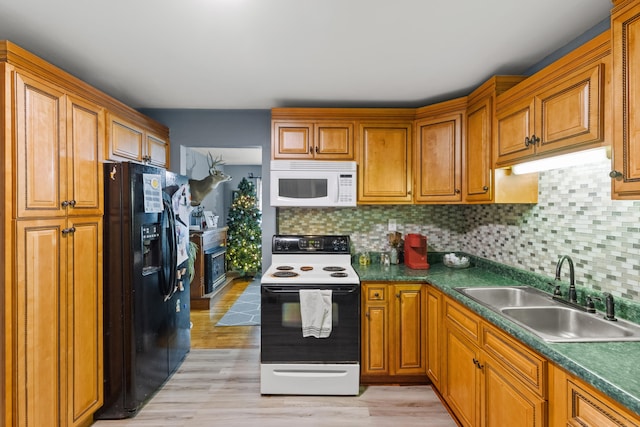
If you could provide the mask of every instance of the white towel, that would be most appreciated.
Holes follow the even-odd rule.
[[[303,337],[325,338],[329,337],[332,329],[332,290],[304,289],[299,290],[301,316]]]

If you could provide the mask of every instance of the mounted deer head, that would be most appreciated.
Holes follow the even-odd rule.
[[[214,160],[210,152],[208,155],[209,171],[209,175],[201,180],[197,180],[189,179],[189,183],[191,192],[191,206],[199,206],[208,193],[217,187],[220,183],[228,181],[232,179],[232,177],[223,173],[223,172],[217,169],[217,165],[223,165],[224,163],[221,157],[219,157]]]

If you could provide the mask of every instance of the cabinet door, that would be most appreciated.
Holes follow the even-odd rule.
[[[598,143],[603,140],[604,127],[603,120],[603,85],[604,67],[602,63],[568,77],[560,84],[536,95],[535,99],[536,135],[540,137],[540,142],[535,146],[538,154],[561,149],[569,146],[573,147],[593,143]]]
[[[333,122],[329,123],[323,122],[319,122],[315,124],[315,139],[316,143],[315,150],[315,159],[322,160],[354,160],[354,126],[353,122]]]
[[[112,114],[107,114],[107,151],[106,158],[112,160],[131,160],[141,162],[143,159],[144,141],[144,130],[138,126],[131,123]]]
[[[427,330],[427,335],[426,339],[427,345],[427,374],[434,385],[439,391],[441,388],[441,353],[442,349],[441,343],[442,335],[441,328],[442,324],[441,309],[442,294],[429,286],[426,295],[427,300],[426,305],[427,314],[426,318]]]
[[[41,217],[62,216],[66,213],[62,203],[65,199],[67,182],[65,160],[70,154],[66,152],[65,129],[65,119],[66,107],[64,93],[56,87],[47,85],[25,74],[15,73],[15,110],[17,126],[16,135],[16,170],[21,171],[17,174],[17,216],[22,218],[31,217]]]
[[[640,417],[635,413],[622,406],[581,380],[572,376],[556,366],[551,366],[550,372],[551,378],[549,404],[549,426],[559,425],[587,427],[636,427],[640,425]]]
[[[466,137],[464,143],[463,157],[464,179],[464,201],[483,202],[492,201],[492,184],[491,180],[492,172],[492,109],[493,97],[486,98],[470,106],[467,111],[466,120]]]
[[[626,7],[615,11],[612,16],[612,51],[613,73],[612,79],[613,89],[613,168],[619,175],[613,180],[612,197],[616,199],[640,199],[640,129],[640,115],[636,112],[640,111],[640,44],[636,41],[640,39],[640,4],[631,1]]]
[[[169,145],[167,141],[160,137],[146,132],[145,138],[146,136],[146,159],[149,164],[160,167],[167,168],[169,167]]]
[[[73,215],[101,215],[103,211],[103,183],[102,160],[104,145],[105,126],[104,121],[104,112],[102,108],[89,102],[73,96],[67,96],[67,121],[66,125],[67,143],[67,160],[66,164],[68,181],[66,200],[68,204],[68,214]]]
[[[394,366],[395,374],[426,374],[426,325],[424,321],[425,317],[425,297],[422,284],[415,285],[394,285],[393,289],[395,302],[394,307],[394,338],[392,344],[394,351]]]
[[[61,232],[65,226],[65,218],[16,222],[16,317],[17,321],[15,337],[16,347],[15,356],[16,382],[15,399],[16,405],[15,425],[30,427],[65,425],[63,421],[65,415],[60,409],[66,407],[65,392],[66,359],[60,350],[66,347],[66,330],[61,326],[67,323],[66,312],[61,308],[66,298],[65,277],[66,254]]]
[[[535,151],[534,145],[525,143],[526,139],[534,136],[534,100],[533,97],[508,107],[502,111],[497,111],[496,163],[498,166],[508,164],[512,164],[514,160],[518,160],[532,156]]]
[[[481,371],[474,362],[479,360],[479,349],[455,330],[446,327],[445,332],[445,355],[443,359],[444,377],[444,391],[443,396],[463,426],[468,427],[478,426],[479,414],[480,387],[479,383]]]
[[[313,131],[314,127],[312,122],[274,122],[272,125],[272,154],[274,159],[313,159],[314,135]]]
[[[545,427],[546,413],[546,401],[536,395],[522,386],[499,365],[487,356],[479,365],[483,374],[481,405],[481,415],[482,425],[486,427],[520,426],[525,427]]]
[[[387,300],[385,296],[387,291],[387,284],[381,285],[368,285],[364,288],[363,297],[364,314],[363,325],[362,350],[362,364],[361,371],[362,375],[387,375],[390,373],[388,351],[389,353],[389,316]]]
[[[408,203],[412,202],[411,187],[411,124],[403,123],[378,123],[372,124],[362,122],[359,127],[358,203]]]
[[[460,202],[462,198],[461,187],[461,128],[462,114],[453,114],[432,119],[421,120],[416,123],[417,135],[415,161],[416,165],[415,176],[415,202]]]
[[[70,220],[66,226],[75,231],[65,234],[68,265],[67,270],[66,308],[67,332],[67,351],[66,358],[68,363],[67,382],[67,418],[69,426],[87,425],[87,421],[92,419],[93,413],[103,405],[103,319],[102,308],[103,304],[102,277],[102,217],[78,217]]]

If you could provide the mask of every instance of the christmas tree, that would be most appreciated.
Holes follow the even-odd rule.
[[[253,183],[244,178],[239,183],[237,195],[230,206],[227,220],[228,232],[226,253],[228,269],[238,272],[242,275],[255,275],[261,268],[261,214],[257,207],[255,187]]]

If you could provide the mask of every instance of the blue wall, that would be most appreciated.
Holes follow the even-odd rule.
[[[170,170],[180,172],[180,147],[216,147],[223,148],[262,147],[262,154],[263,200],[268,202],[269,186],[269,167],[271,147],[271,110],[205,110],[183,109],[141,109],[140,111],[170,128],[171,147],[170,160]],[[271,263],[271,236],[276,233],[276,210],[267,203],[263,203],[262,222],[262,238],[263,256],[262,263],[265,268]]]

